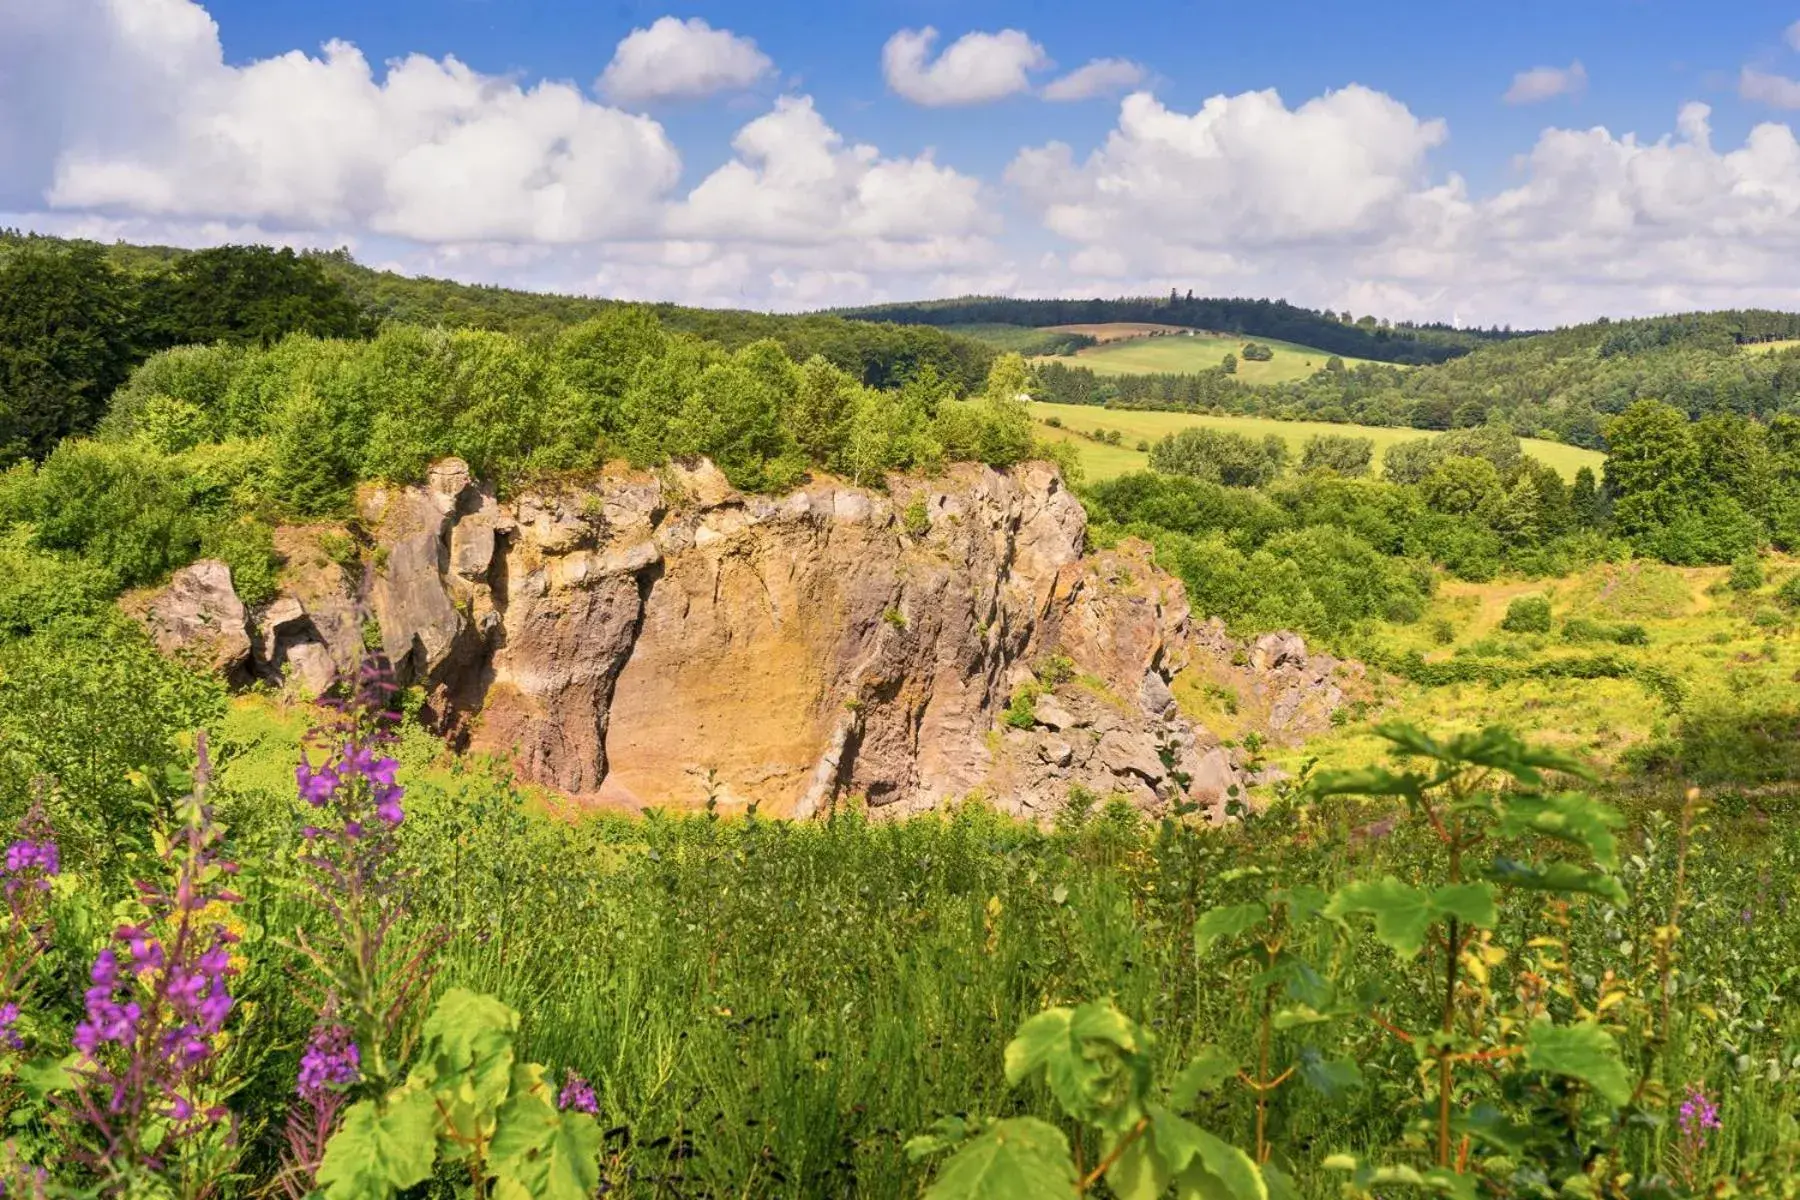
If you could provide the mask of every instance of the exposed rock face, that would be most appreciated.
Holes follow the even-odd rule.
[[[452,459],[434,467],[426,487],[370,489],[358,501],[368,544],[362,581],[321,553],[323,535],[286,531],[287,589],[257,622],[255,669],[315,692],[356,665],[365,640],[379,641],[403,682],[424,686],[432,714],[476,747],[510,755],[523,776],[589,802],[696,807],[709,795],[778,815],[809,816],[850,795],[888,813],[912,812],[979,791],[1015,812],[1049,814],[1078,786],[1156,807],[1185,796],[1216,812],[1242,779],[1231,753],[1182,713],[1169,682],[1197,655],[1217,657],[1210,628],[1193,629],[1182,584],[1154,567],[1142,543],[1084,558],[1085,513],[1051,466],[1028,464],[1007,472],[962,464],[936,480],[894,479],[882,494],[821,480],[782,498],[740,495],[710,463],[656,473],[612,472],[585,486],[531,493],[501,504]],[[1306,647],[1296,637],[1260,654],[1263,674],[1306,672]],[[1022,687],[1036,699],[999,720]],[[1297,726],[1310,719],[1298,701],[1286,715]]]
[[[176,571],[169,585],[151,600],[142,618],[160,652],[175,657],[184,657],[219,673],[235,684],[248,681],[252,650],[247,611],[234,590],[227,564],[216,560],[202,560]]]

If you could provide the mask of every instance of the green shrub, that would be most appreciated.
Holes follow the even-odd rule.
[[[1776,597],[1779,602],[1790,609],[1800,609],[1800,571],[1784,581],[1777,591]]]
[[[901,515],[902,526],[909,535],[915,538],[921,538],[930,531],[931,524],[927,507],[923,497],[916,497],[903,511]]]
[[[1761,587],[1765,581],[1760,556],[1751,551],[1736,556],[1732,561],[1728,581],[1729,590],[1739,592],[1749,592]]]
[[[1768,629],[1780,628],[1787,623],[1788,617],[1778,608],[1771,606],[1759,607],[1751,616],[1751,623],[1759,628]]]
[[[1519,633],[1549,633],[1552,627],[1552,612],[1548,599],[1540,595],[1519,596],[1511,601],[1500,627],[1508,632]]]
[[[1030,730],[1036,724],[1035,703],[1042,693],[1042,689],[1037,685],[1027,684],[1015,692],[1001,718],[1004,725],[1015,729]]]
[[[203,557],[220,559],[230,567],[234,590],[245,605],[256,607],[272,601],[277,593],[281,560],[275,550],[272,527],[249,517],[211,521],[202,529],[201,552]]]
[[[66,440],[41,466],[29,491],[29,518],[35,525],[39,547],[79,554],[110,573],[119,588],[155,583],[172,569],[194,560],[200,549],[200,516],[194,509],[179,463],[146,447]]]

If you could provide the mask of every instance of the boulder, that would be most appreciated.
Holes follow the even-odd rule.
[[[1253,671],[1260,674],[1267,674],[1286,666],[1303,667],[1308,656],[1304,640],[1299,634],[1283,631],[1264,635],[1256,640],[1250,653],[1250,666]]]
[[[187,660],[219,673],[234,685],[248,681],[253,651],[246,608],[235,593],[228,565],[219,560],[201,560],[175,572],[168,586],[151,600],[142,618],[156,646],[163,654]]]
[[[1095,759],[1115,776],[1136,776],[1151,786],[1162,780],[1167,773],[1160,757],[1155,739],[1147,733],[1132,733],[1113,731],[1103,736],[1095,749]]]
[[[1057,768],[1067,768],[1073,763],[1074,751],[1067,741],[1055,738],[1048,738],[1039,743],[1037,753],[1040,760]]]
[[[1034,704],[1033,713],[1036,724],[1054,731],[1063,731],[1075,728],[1082,724],[1054,695],[1046,694],[1038,698]]]

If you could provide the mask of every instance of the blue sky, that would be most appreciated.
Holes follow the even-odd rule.
[[[781,308],[993,290],[1029,294],[1112,294],[1177,286],[1414,317],[1531,324],[1736,303],[1800,307],[1800,292],[1778,264],[1800,249],[1800,4],[1572,0],[1494,5],[1404,3],[964,3],[894,0],[845,5],[546,0],[108,0],[0,0],[0,221],[49,230],[193,244],[243,238],[351,246],[361,259],[405,270],[594,293]],[[1081,99],[1053,102],[1054,82],[1095,59],[1116,76]],[[908,83],[883,53],[925,29]],[[638,62],[630,86],[598,83],[614,59]]]

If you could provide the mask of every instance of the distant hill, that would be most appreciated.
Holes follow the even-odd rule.
[[[1419,364],[1446,361],[1489,343],[1527,335],[1507,330],[1464,330],[1441,324],[1387,324],[1368,316],[1350,322],[1337,314],[1306,309],[1278,300],[1199,297],[1181,296],[1075,300],[1020,300],[997,297],[977,297],[832,310],[851,319],[935,326],[1000,325],[1043,327],[1139,322],[1172,325],[1229,335],[1273,339],[1316,348],[1324,353],[1397,364]]]

